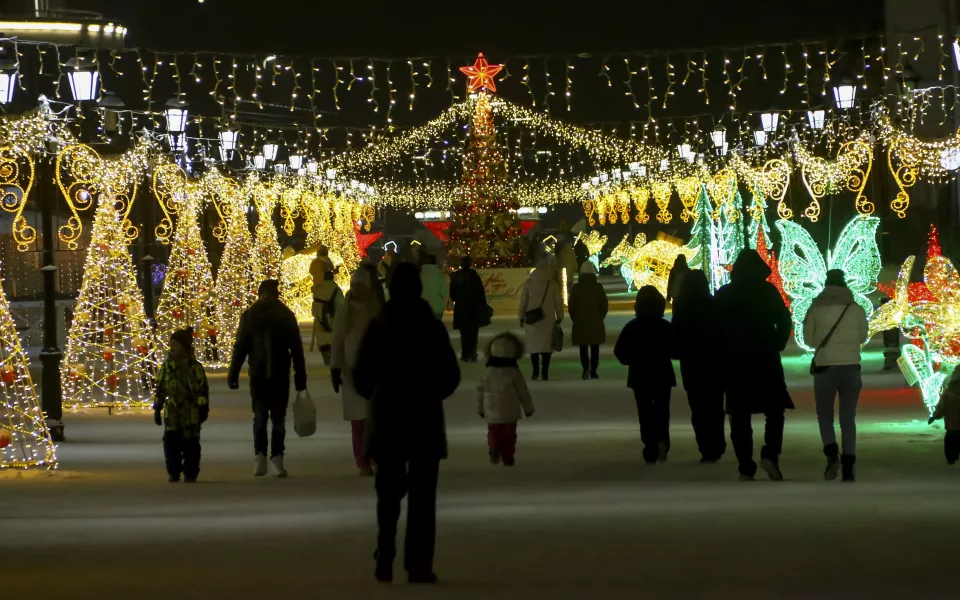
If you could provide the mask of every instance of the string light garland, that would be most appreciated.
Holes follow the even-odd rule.
[[[653,240],[643,246],[637,251],[632,264],[633,283],[637,290],[647,285],[655,286],[661,294],[666,298],[669,274],[677,257],[683,254],[688,261],[694,258],[694,250],[666,240]]]
[[[872,314],[873,306],[867,295],[875,291],[881,266],[880,252],[876,240],[876,232],[880,222],[879,218],[860,215],[853,218],[843,229],[832,251],[828,251],[825,261],[818,247],[808,232],[797,223],[779,219],[776,224],[781,234],[781,252],[779,267],[784,289],[791,298],[796,343],[808,352],[813,350],[803,338],[803,322],[812,303],[825,287],[827,269],[839,269],[844,271],[848,289],[852,292],[855,300],[864,310],[866,314]]]
[[[67,343],[61,370],[64,404],[75,410],[93,407],[125,409],[150,406],[157,363],[153,330],[146,317],[131,257],[127,249],[122,213],[118,212],[108,198],[103,198],[97,210],[84,269],[84,277],[74,316],[67,337]]]
[[[54,469],[57,465],[54,447],[29,370],[28,359],[22,348],[21,341],[4,292],[0,291],[0,469]]]
[[[29,225],[23,215],[24,209],[35,179],[35,169],[33,160],[30,154],[19,149],[13,145],[5,145],[0,148],[0,189],[2,193],[0,200],[0,206],[6,212],[13,215],[11,226],[13,238],[18,250],[22,252],[27,251],[37,238],[37,233],[35,228]]]

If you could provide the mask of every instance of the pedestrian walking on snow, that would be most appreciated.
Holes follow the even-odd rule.
[[[638,413],[643,448],[643,457],[646,463],[665,462],[670,448],[669,426],[670,414],[670,398],[676,379],[671,360],[674,356],[673,341],[674,336],[671,323],[663,318],[666,304],[664,298],[656,288],[648,285],[641,288],[637,293],[635,307],[636,318],[630,321],[622,330],[614,348],[614,354],[621,364],[628,366],[628,387],[633,390]]]
[[[795,408],[787,389],[780,354],[785,348],[792,330],[791,316],[777,288],[766,280],[772,272],[756,251],[748,249],[740,253],[731,271],[731,282],[719,289],[715,295],[717,314],[720,324],[720,345],[718,349],[723,368],[726,409],[730,419],[730,435],[738,461],[741,480],[753,480],[757,469],[753,456],[753,433],[751,421],[753,414],[764,414],[766,418],[764,445],[761,450],[761,466],[772,480],[783,480],[779,459],[782,448],[785,410]]]
[[[944,419],[945,427],[944,448],[947,465],[955,465],[960,458],[960,369],[955,370],[938,403],[933,414],[928,421],[929,425],[937,420]]]
[[[570,295],[568,309],[572,324],[572,344],[579,347],[583,380],[599,378],[598,372],[599,360],[599,348],[606,340],[606,330],[604,320],[608,311],[608,299],[605,291],[597,279],[597,269],[591,262],[587,261],[581,265],[579,278]]]
[[[517,435],[517,424],[522,415],[531,417],[535,410],[524,378],[519,369],[517,361],[523,354],[523,344],[518,338],[507,331],[493,338],[486,351],[487,359],[485,371],[477,387],[477,400],[478,414],[488,422],[488,445],[491,464],[503,462],[504,466],[513,466],[515,462]]]
[[[554,328],[563,321],[564,310],[559,272],[554,261],[548,258],[543,258],[524,284],[519,307],[520,325],[524,328],[526,349],[530,354],[533,368],[532,379],[536,380],[542,377],[545,382],[549,379],[549,371],[553,348]]]
[[[815,348],[810,370],[813,374],[816,409],[823,449],[827,462],[824,476],[826,480],[835,480],[842,466],[842,480],[850,482],[855,480],[854,468],[856,461],[856,414],[859,395],[862,387],[861,374],[861,348],[868,336],[869,328],[866,312],[856,302],[846,283],[844,271],[836,269],[827,272],[824,289],[814,300],[804,320],[804,339]],[[838,447],[834,425],[834,405],[839,395],[839,418],[842,437],[842,457]]]
[[[473,262],[471,256],[465,256],[461,258],[461,268],[451,276],[449,297],[454,304],[453,329],[459,330],[461,338],[461,362],[477,362],[478,330],[491,324],[491,312],[486,300],[486,295],[483,282],[479,274],[472,268]]]
[[[438,319],[442,319],[449,296],[449,290],[446,278],[440,270],[437,264],[437,259],[435,255],[431,254],[427,254],[424,258],[424,263],[421,268],[421,279],[423,287],[423,299],[429,303],[434,313]]]
[[[711,294],[706,276],[701,270],[693,270],[683,276],[683,283],[674,301],[673,312],[671,320],[676,337],[676,345],[679,358],[682,381],[691,411],[691,420],[702,462],[714,462],[720,460],[726,449],[723,381],[717,354],[720,350],[719,329],[714,298]]]
[[[296,392],[306,391],[306,372],[302,339],[295,314],[280,301],[278,280],[266,280],[259,285],[259,298],[241,317],[228,375],[229,389],[239,389],[239,375],[244,362],[248,362],[248,371],[253,414],[253,430],[255,457],[254,476],[265,476],[268,470],[267,455],[268,446],[267,423],[271,423],[269,467],[275,477],[287,477],[283,462],[285,435],[285,419],[290,393],[290,371],[292,362]]]
[[[402,262],[395,270],[390,285],[390,298],[378,318],[371,323],[362,339],[353,378],[358,392],[370,402],[367,453],[376,463],[377,516],[379,533],[375,577],[382,582],[392,581],[397,523],[404,495],[408,496],[405,566],[411,583],[435,583],[433,567],[436,520],[436,493],[439,463],[447,454],[443,400],[453,394],[460,382],[460,371],[446,328],[435,317],[428,303],[421,299],[422,287],[418,271],[414,265]]]
[[[201,448],[200,441],[201,425],[207,420],[209,413],[209,393],[207,379],[203,367],[194,356],[193,339],[193,328],[173,332],[170,339],[170,353],[157,372],[155,398],[153,406],[157,426],[164,426],[163,447],[169,483],[179,482],[182,473],[187,484],[196,482],[200,469]]]
[[[373,288],[380,285],[366,270],[357,270],[353,275],[344,305],[337,313],[333,329],[331,364],[331,378],[334,392],[340,394],[343,406],[344,420],[349,421],[351,425],[353,451],[356,465],[362,476],[373,476],[372,462],[366,452],[365,444],[366,424],[368,413],[368,402],[358,391],[353,379],[353,370],[356,365],[361,342],[368,326],[379,314],[381,306]]]
[[[334,280],[334,273],[330,271],[324,271],[322,281],[314,284],[312,291],[314,300],[311,309],[314,322],[311,349],[315,344],[322,356],[325,366],[330,364],[333,324],[337,312],[343,303],[344,296],[342,291]]]

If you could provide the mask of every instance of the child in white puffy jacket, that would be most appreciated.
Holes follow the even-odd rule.
[[[518,367],[517,361],[524,353],[523,344],[517,337],[507,331],[493,338],[486,351],[487,357],[486,370],[478,385],[477,392],[478,414],[488,422],[488,442],[490,459],[492,464],[503,462],[504,466],[514,466],[515,456],[517,436],[517,425],[522,413],[528,417],[532,416],[535,410],[525,380]]]

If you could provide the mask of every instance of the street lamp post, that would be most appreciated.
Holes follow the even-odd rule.
[[[42,156],[38,163],[39,199],[41,206],[43,298],[43,346],[39,355],[42,367],[41,380],[41,407],[46,416],[47,424],[54,442],[64,442],[64,432],[60,365],[62,360],[62,352],[58,344],[58,326],[56,296],[56,281],[58,269],[55,263],[55,249],[54,242],[56,234],[54,223],[56,196],[58,192],[56,185],[52,159]],[[54,154],[56,150],[55,143],[52,143]]]

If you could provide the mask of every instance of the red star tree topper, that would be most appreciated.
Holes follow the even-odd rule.
[[[508,180],[505,161],[498,145],[490,98],[486,90],[495,91],[494,76],[503,68],[499,65],[489,65],[481,53],[475,65],[460,68],[469,77],[468,91],[478,91],[469,127],[468,146],[463,161],[462,183],[453,207],[453,218],[448,229],[450,265],[456,267],[463,256],[471,256],[477,268],[492,267],[523,267],[521,222],[514,211],[519,206],[508,199]]]

